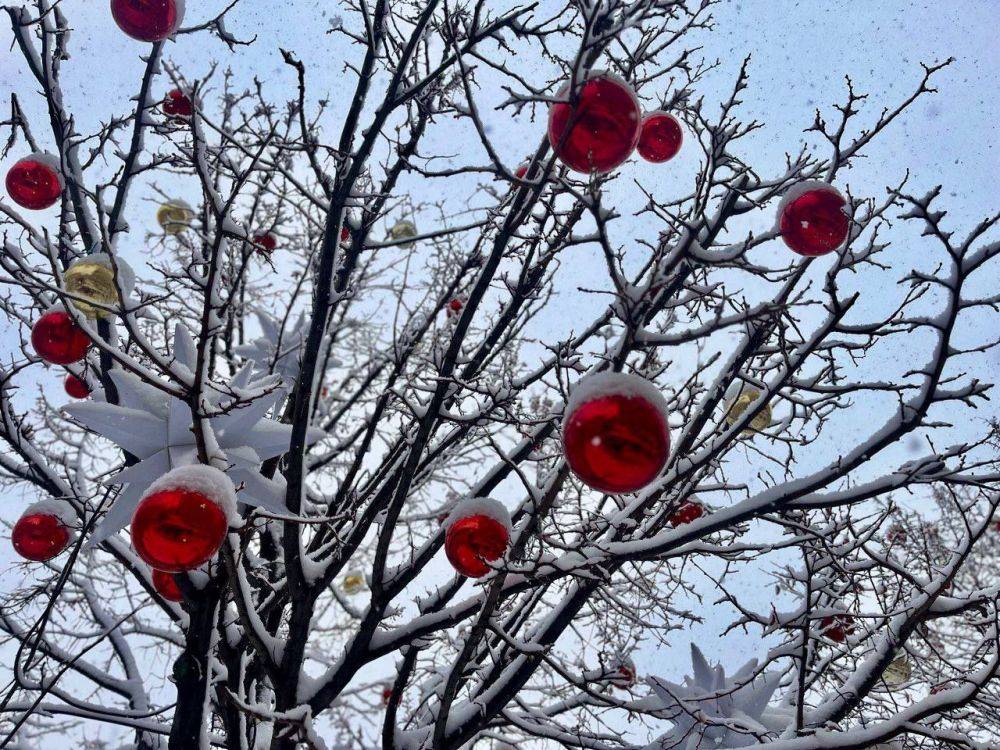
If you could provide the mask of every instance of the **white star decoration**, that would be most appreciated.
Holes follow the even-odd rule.
[[[297,322],[288,332],[284,332],[280,321],[262,311],[255,311],[263,334],[252,342],[233,348],[236,354],[255,363],[258,373],[265,374],[272,372],[279,375],[286,384],[294,383],[298,375],[301,352],[304,346],[306,329],[304,316],[300,316]]]
[[[188,404],[170,396],[132,374],[116,370],[109,374],[118,390],[119,404],[83,402],[66,405],[64,410],[87,429],[114,442],[140,460],[112,477],[107,483],[123,485],[123,489],[88,543],[96,544],[113,535],[129,523],[143,493],[150,484],[174,468],[198,463],[191,411]],[[285,485],[281,478],[269,479],[260,474],[260,463],[287,451],[292,427],[266,417],[284,395],[279,389],[206,421],[228,464],[227,474],[238,489],[237,499],[243,504],[260,507],[270,512],[288,514],[284,501]],[[176,326],[173,355],[178,363],[191,369],[194,361],[194,345],[185,327]],[[238,372],[231,383],[231,390],[236,393],[248,387],[265,388],[270,384],[265,379],[251,383],[251,368],[247,366]],[[310,427],[306,440],[311,443],[323,437],[323,430]],[[233,396],[219,393],[208,401],[213,405],[223,404]]]

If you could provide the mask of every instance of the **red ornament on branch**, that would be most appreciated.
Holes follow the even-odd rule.
[[[656,111],[647,114],[643,117],[637,149],[640,156],[647,161],[654,163],[662,163],[668,161],[678,154],[683,140],[683,132],[677,118],[667,112]]]
[[[86,333],[74,321],[68,312],[57,306],[44,313],[33,325],[31,333],[31,343],[37,355],[46,362],[58,365],[67,365],[83,359],[90,344],[90,340]]]
[[[786,245],[798,254],[809,257],[821,256],[841,248],[848,238],[850,226],[849,208],[846,198],[837,190],[827,183],[815,181],[807,181],[793,187],[784,197],[778,209],[778,228]]]
[[[626,656],[621,656],[613,666],[610,681],[613,686],[617,688],[626,690],[632,688],[636,684],[637,676],[637,671],[634,663],[632,659]]]
[[[454,298],[446,305],[446,315],[448,319],[456,318],[460,315],[464,307],[465,301],[460,298]]]
[[[154,588],[159,595],[167,601],[176,602],[181,602],[183,599],[183,594],[175,579],[173,574],[163,571],[154,569],[152,573],[152,583]]]
[[[591,73],[580,88],[578,97],[571,102],[570,83],[565,84],[556,97],[562,100],[551,105],[549,114],[548,137],[556,156],[570,169],[582,173],[596,172],[600,174],[609,172],[627,160],[635,148],[639,138],[641,111],[637,97],[631,87],[622,79],[609,73]]]
[[[149,42],[161,41],[173,35],[181,24],[184,14],[184,0],[111,0],[111,11],[115,22],[122,31],[129,36],[140,41]]]
[[[131,522],[132,544],[139,556],[154,569],[170,573],[186,572],[199,567],[214,557],[225,539],[231,519],[235,518],[236,506],[235,492],[231,480],[220,470],[203,464],[174,469],[152,484],[137,507]]]
[[[459,574],[466,577],[477,578],[484,576],[491,570],[489,563],[494,562],[503,556],[510,542],[511,524],[509,513],[503,505],[491,498],[471,498],[459,502],[446,519],[445,551],[449,561]]]
[[[174,119],[182,121],[192,116],[193,112],[193,104],[191,99],[182,89],[173,89],[167,93],[161,105],[161,108],[164,114]]]
[[[567,462],[575,474],[591,488],[610,493],[624,493],[637,491],[650,483],[664,466],[669,452],[669,434],[665,416],[667,405],[659,391],[648,381],[638,376],[619,373],[599,373],[585,378],[576,384],[566,408],[563,426],[563,447]]]
[[[34,504],[27,508],[15,525],[12,532],[12,543],[15,550],[21,557],[34,562],[43,562],[53,558],[65,550],[75,536],[73,528],[73,515],[68,505],[55,501],[43,501]]]
[[[705,514],[705,510],[704,506],[697,502],[691,501],[685,501],[670,517],[668,521],[671,527],[676,528],[682,525],[693,522]]]
[[[71,397],[77,399],[85,399],[89,396],[91,392],[85,381],[71,373],[66,376],[64,383],[64,387],[67,394]]]
[[[848,637],[855,632],[855,621],[853,617],[849,615],[834,615],[821,618],[820,625],[822,634],[832,641],[839,643],[844,643]]]
[[[275,250],[277,246],[277,238],[269,232],[254,234],[252,241],[257,246],[258,250],[263,251],[269,254]]]
[[[520,179],[524,179],[526,176],[530,165],[530,161],[524,161],[517,167],[514,174],[516,178]]]
[[[10,168],[5,179],[6,191],[12,201],[23,208],[31,210],[42,210],[55,204],[59,199],[64,188],[59,159],[51,154],[35,153],[21,159]]]

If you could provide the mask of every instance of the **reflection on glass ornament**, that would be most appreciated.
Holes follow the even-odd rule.
[[[726,414],[725,419],[728,427],[732,427],[740,418],[750,405],[754,403],[761,394],[759,390],[741,380],[736,379],[727,391],[726,400]],[[768,428],[772,422],[772,412],[769,404],[765,404],[761,410],[751,419],[749,424],[743,433],[760,432]]]
[[[181,233],[190,226],[194,218],[194,212],[191,206],[183,200],[172,199],[159,206],[156,215],[157,222],[165,234],[174,236]]]

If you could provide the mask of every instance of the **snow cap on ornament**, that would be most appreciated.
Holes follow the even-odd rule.
[[[591,488],[613,494],[635,492],[653,481],[666,462],[669,451],[669,434],[666,417],[667,403],[654,384],[638,375],[613,372],[603,372],[584,377],[572,389],[564,414],[562,429],[563,448],[567,462],[578,478]]]
[[[185,11],[185,0],[111,0],[110,7],[115,22],[124,33],[137,40],[147,42],[158,42],[173,36],[182,23]]]
[[[778,206],[775,230],[779,233],[787,246],[798,254],[808,257],[817,257],[842,249],[849,237],[851,219],[849,202],[842,193],[827,182],[815,180],[806,180],[793,185],[785,194]]]
[[[58,555],[76,539],[76,515],[67,503],[54,500],[43,500],[33,504],[24,511],[12,530],[12,543],[15,550],[21,557],[34,562],[44,562]]]
[[[8,171],[5,181],[6,190],[12,201],[23,208],[31,210],[41,210],[52,206],[58,201],[66,184],[61,172],[60,158],[49,153],[37,152],[21,158]]]
[[[464,499],[457,503],[444,522],[446,556],[459,574],[471,578],[481,578],[491,571],[490,564],[504,556],[510,541],[512,524],[509,512],[502,504],[492,498],[478,497]]]
[[[119,257],[113,258],[105,253],[95,253],[77,258],[71,262],[64,274],[63,282],[65,290],[71,297],[70,302],[89,318],[106,317],[110,314],[106,308],[115,308],[121,304],[122,296],[128,297],[134,289],[135,275],[130,265]]]

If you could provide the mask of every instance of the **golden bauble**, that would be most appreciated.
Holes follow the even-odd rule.
[[[157,222],[167,235],[178,235],[189,227],[194,218],[194,213],[191,207],[183,201],[169,201],[158,208],[156,216]]]
[[[412,221],[403,219],[396,222],[389,231],[389,238],[395,241],[409,239],[417,236],[418,232],[416,226]],[[399,247],[408,248],[412,248],[415,243],[410,242],[406,243],[401,243]]]
[[[911,674],[911,665],[909,659],[905,654],[901,654],[888,664],[883,673],[882,678],[886,685],[891,688],[899,687],[909,681]]]
[[[730,399],[727,404],[726,421],[727,425],[731,427],[760,395],[761,392],[749,386],[744,386],[735,398]],[[772,424],[772,412],[769,404],[765,404],[763,408],[754,416],[745,432],[759,432],[764,430]]]
[[[366,583],[364,577],[361,573],[356,572],[345,575],[342,581],[342,589],[346,595],[351,595],[358,593],[365,588]]]
[[[113,269],[105,263],[83,260],[73,264],[64,274],[64,289],[70,296],[70,300],[77,309],[89,318],[103,317],[109,314],[108,311],[80,300],[80,297],[106,307],[117,307],[121,300],[115,283]]]

